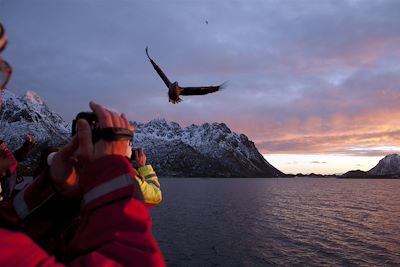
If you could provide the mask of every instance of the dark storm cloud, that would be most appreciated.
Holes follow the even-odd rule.
[[[357,142],[395,145],[399,142],[391,133],[400,130],[393,120],[386,117],[399,114],[400,54],[400,1],[177,1],[48,1],[0,1],[0,16],[9,31],[10,43],[5,56],[14,66],[14,75],[10,84],[11,90],[21,93],[28,89],[34,90],[45,99],[49,106],[69,121],[78,110],[87,109],[87,102],[92,99],[128,114],[133,120],[146,121],[156,117],[164,117],[184,125],[214,121],[225,122],[234,130],[247,134],[263,152],[274,153],[282,151],[288,152],[338,150],[348,147],[346,136],[358,136]],[[143,49],[148,45],[151,55],[173,81],[177,80],[182,85],[209,85],[229,81],[227,89],[215,94],[199,97],[185,97],[183,102],[175,106],[168,103],[165,86],[156,74],[147,60]],[[372,132],[381,134],[373,139],[364,137]],[[331,146],[332,138],[337,149]]]

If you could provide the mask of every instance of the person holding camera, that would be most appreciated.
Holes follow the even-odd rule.
[[[148,209],[143,203],[143,198],[137,180],[133,178],[135,174],[129,161],[124,157],[128,144],[125,133],[133,133],[125,116],[110,111],[92,101],[89,106],[97,116],[101,132],[108,133],[93,143],[91,129],[86,120],[77,121],[77,133],[68,144],[55,154],[51,165],[25,189],[15,196],[12,203],[1,203],[0,208],[0,266],[94,266],[165,266],[165,262],[158,246],[151,232],[151,219]],[[5,32],[0,22],[0,51],[4,48],[6,41]],[[10,79],[3,80],[0,75],[1,88]],[[4,61],[0,58],[0,65]],[[0,73],[5,69],[0,69]]]
[[[150,164],[147,164],[147,157],[145,153],[143,148],[132,149],[129,145],[127,152],[126,157],[132,161],[133,160],[136,162],[137,168],[134,168],[135,173],[135,177],[139,185],[143,195],[145,203],[150,206],[158,205],[162,200],[162,195],[158,178],[155,172]]]
[[[54,155],[51,166],[29,186],[15,197],[11,205],[0,207],[0,221],[4,226],[25,231],[48,252],[57,257],[57,259],[72,266],[85,265],[101,265],[109,262],[129,266],[133,265],[146,266],[165,266],[164,260],[156,242],[151,233],[151,219],[147,209],[143,203],[143,196],[130,163],[124,156],[128,145],[128,140],[109,141],[101,139],[95,143],[92,142],[92,132],[86,120],[79,120],[77,124],[77,133],[69,143]],[[26,252],[28,257],[19,257],[25,253],[16,248],[29,242],[29,237],[0,228],[0,236],[5,236],[7,240],[16,240],[7,251],[4,242],[0,242],[0,263],[5,262],[23,266],[35,266],[34,262],[55,264],[54,258],[46,254],[39,247],[29,246]],[[129,124],[124,115],[120,116],[91,101],[90,106],[99,119],[100,129],[129,129]],[[77,206],[81,207],[78,214],[74,214]]]

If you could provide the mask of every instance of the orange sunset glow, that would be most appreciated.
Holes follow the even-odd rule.
[[[125,114],[134,121],[146,122],[155,118],[164,118],[184,126],[209,122],[224,122],[233,131],[247,135],[267,160],[279,158],[286,162],[294,162],[295,158],[310,155],[318,161],[318,157],[333,157],[323,173],[339,173],[350,167],[368,170],[387,154],[400,152],[400,105],[400,21],[398,17],[396,1],[373,1],[366,3],[362,1],[321,1],[307,6],[295,1],[289,4],[281,2],[259,2],[256,9],[253,4],[222,1],[209,10],[199,3],[174,2],[164,6],[151,1],[145,5],[124,3],[122,9],[112,5],[71,4],[60,7],[49,4],[40,7],[32,3],[1,2],[0,16],[9,30],[10,47],[4,55],[13,66],[15,74],[9,86],[17,93],[23,94],[27,90],[33,90],[43,97],[48,105],[67,121],[71,120],[78,110],[83,110],[91,98]],[[153,56],[171,78],[183,85],[195,86],[228,82],[226,88],[216,94],[200,97],[186,98],[178,105],[169,105],[162,81],[154,76],[154,70],[148,64],[144,49],[147,45]],[[284,172],[294,172],[293,165],[278,163]],[[315,164],[304,168],[301,172],[311,173]],[[352,164],[347,166],[338,158],[343,156]],[[143,14],[154,14],[151,19]],[[74,21],[66,26],[65,21]]]

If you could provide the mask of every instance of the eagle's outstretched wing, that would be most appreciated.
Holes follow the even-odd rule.
[[[148,53],[148,47],[146,47],[146,53],[148,58],[156,71],[161,78],[164,82],[168,88],[170,87],[171,83],[167,77],[161,69],[150,57]]]
[[[225,87],[225,83],[223,83],[223,84],[215,86],[211,86],[193,87],[181,87],[181,90],[180,95],[203,95],[219,91]]]

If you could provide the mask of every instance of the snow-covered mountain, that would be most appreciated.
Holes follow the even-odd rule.
[[[144,147],[148,160],[160,176],[193,177],[270,177],[283,176],[284,174],[268,163],[258,151],[254,144],[245,135],[232,132],[224,123],[206,123],[200,126],[194,125],[184,128],[174,122],[168,122],[163,119],[156,119],[146,123],[136,123],[136,129],[134,137],[134,147]],[[10,91],[5,91],[3,98],[3,107],[0,112],[0,138],[6,141],[11,149],[15,149],[22,144],[24,135],[30,132],[39,144],[31,154],[33,158],[37,157],[39,152],[46,144],[57,145],[65,144],[70,138],[70,125],[54,112],[50,111],[42,99],[32,91],[28,91],[23,97],[18,97]]]
[[[0,112],[0,138],[6,141],[9,147],[13,150],[17,148],[23,143],[24,137],[27,133],[31,133],[36,141],[41,144],[46,143],[53,145],[65,144],[69,140],[70,130],[70,126],[58,115],[50,110],[44,102],[42,98],[32,91],[28,91],[21,97],[16,96],[12,91],[5,90],[3,94],[3,103]]]
[[[238,134],[233,132],[223,123],[206,123],[200,126],[194,125],[183,128],[176,122],[168,122],[163,119],[156,119],[144,124],[142,123],[137,124],[134,139],[134,146],[140,147],[144,147],[153,165],[161,175],[174,176],[236,177],[272,177],[285,175],[268,163],[258,151],[254,144],[243,134]]]
[[[376,176],[387,175],[400,174],[400,155],[398,154],[390,154],[381,159],[377,165],[367,172],[368,175],[372,175]]]
[[[353,170],[345,173],[340,177],[347,178],[400,178],[400,154],[389,154],[380,160],[377,165],[368,171],[367,172],[359,170]]]

